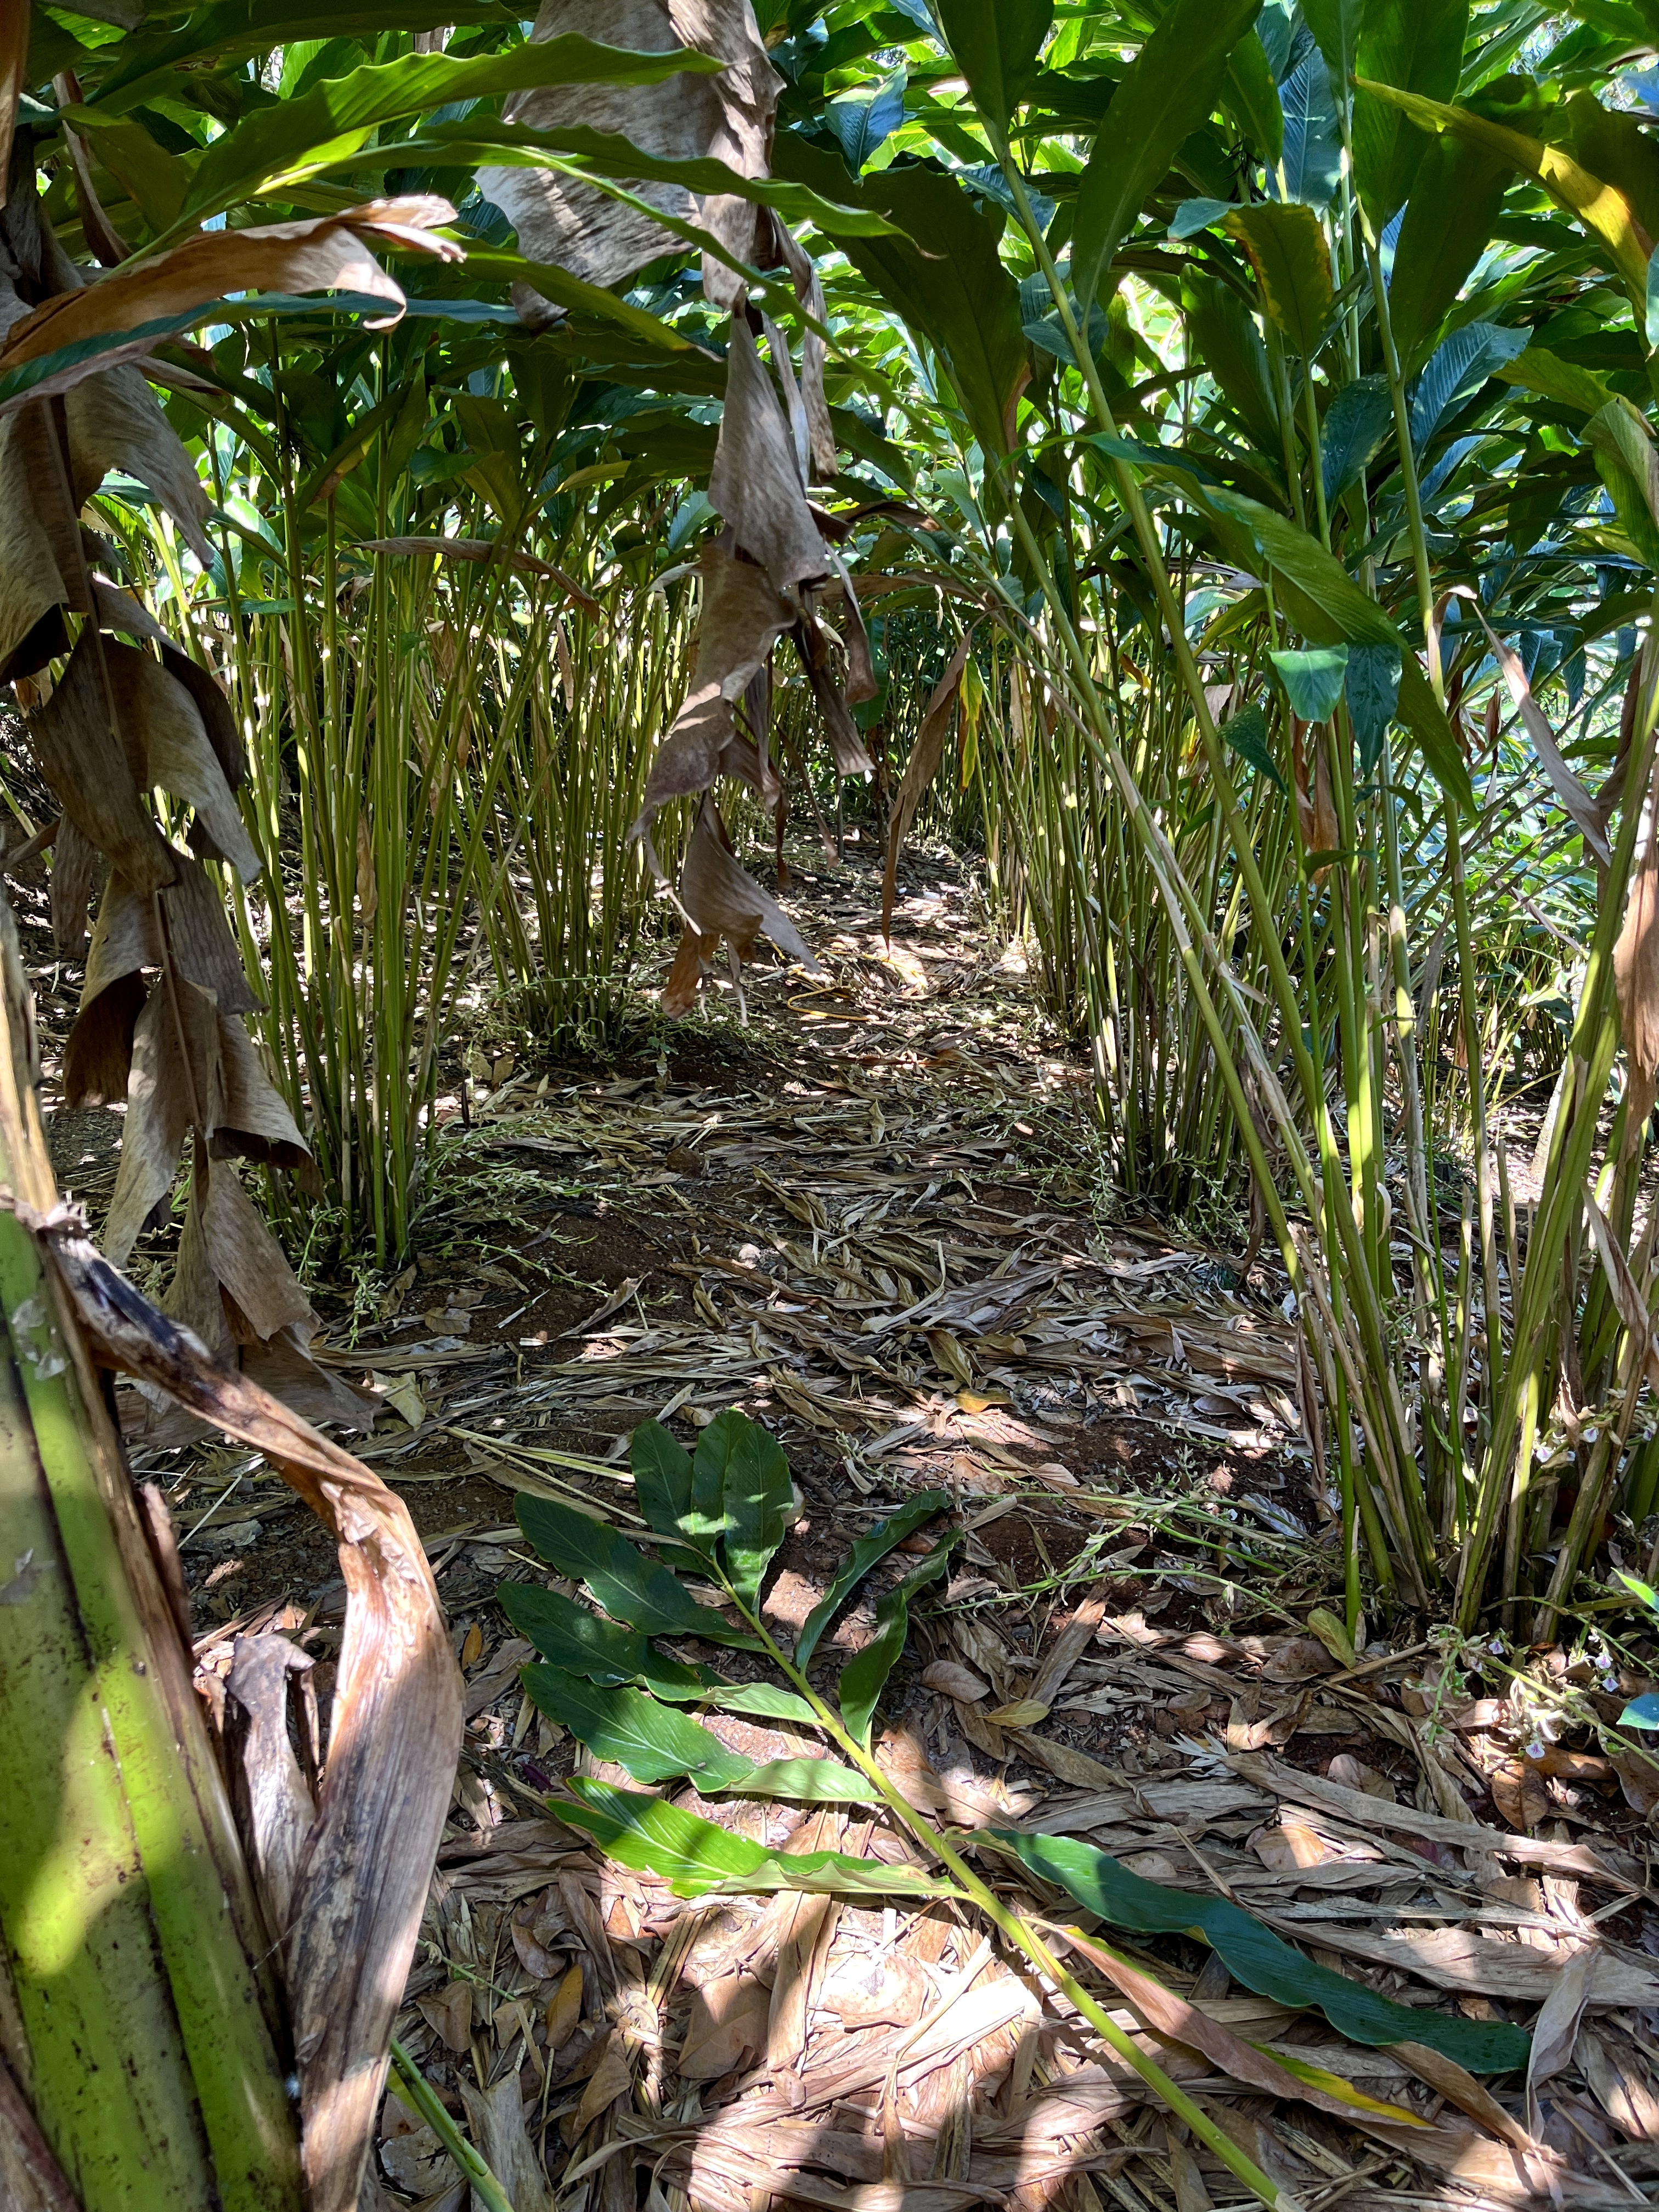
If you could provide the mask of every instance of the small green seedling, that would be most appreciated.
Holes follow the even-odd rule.
[[[762,1614],[763,1588],[792,1521],[793,1491],[783,1451],[766,1430],[732,1408],[708,1425],[690,1454],[658,1422],[635,1431],[630,1455],[638,1505],[656,1543],[654,1559],[613,1528],[568,1504],[521,1496],[517,1514],[530,1544],[559,1574],[581,1583],[601,1613],[537,1584],[507,1583],[499,1593],[507,1616],[542,1656],[522,1672],[532,1700],[599,1758],[620,1766],[643,1791],[574,1775],[556,1809],[623,1865],[660,1876],[681,1896],[783,1890],[952,1899],[986,1917],[1266,2205],[1291,2202],[1060,1962],[1068,1942],[1085,1940],[1018,1912],[968,1863],[967,1853],[994,1852],[1112,1925],[1145,1934],[1179,1930],[1211,1942],[1243,1986],[1289,2005],[1318,2008],[1339,2031],[1367,2045],[1415,2040],[1483,2073],[1525,2066],[1528,2040],[1519,2029],[1396,2003],[1310,1960],[1237,1905],[1144,1880],[1087,1842],[1013,1829],[985,1829],[970,1839],[940,1832],[882,1767],[872,1747],[876,1714],[907,1640],[912,1601],[945,1576],[962,1530],[951,1526],[876,1601],[874,1635],[842,1666],[832,1695],[809,1679],[825,1634],[868,1576],[906,1540],[951,1511],[949,1492],[921,1492],[857,1542],[787,1651]],[[705,1800],[727,1796],[883,1806],[918,1851],[896,1866],[833,1850],[772,1850],[653,1792],[680,1781]],[[826,1754],[757,1763],[731,1752],[690,1710],[698,1706],[817,1730]],[[778,1680],[742,1682],[659,1646],[672,1638],[764,1657]],[[1337,2076],[1283,2073],[1283,2089],[1340,2112],[1381,2109]],[[1109,1975],[1136,1972],[1091,1936],[1086,1954]],[[1396,2124],[1421,2124],[1405,2107],[1388,2106]],[[1255,2053],[1250,2079],[1273,2061]]]

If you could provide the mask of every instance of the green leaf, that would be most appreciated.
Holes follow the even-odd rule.
[[[1304,722],[1323,722],[1331,717],[1342,696],[1349,651],[1345,644],[1299,650],[1275,650],[1268,655],[1278,672],[1293,712]]]
[[[1613,389],[1601,374],[1577,363],[1571,362],[1536,343],[1529,343],[1522,353],[1494,371],[1499,379],[1565,405],[1594,415],[1614,398]]]
[[[1315,356],[1331,318],[1333,301],[1329,257],[1322,228],[1314,210],[1297,203],[1261,203],[1235,210],[1224,227],[1244,246],[1257,276],[1266,307],[1296,354],[1309,361]]]
[[[1260,704],[1250,703],[1230,718],[1218,732],[1229,747],[1250,766],[1267,777],[1281,793],[1286,790],[1285,781],[1268,746],[1266,715]]]
[[[1659,1730],[1659,1693],[1649,1692],[1637,1698],[1628,1703],[1620,1717],[1620,1725],[1630,1727],[1641,1730]]]
[[[1030,372],[1016,280],[1000,258],[1006,219],[1000,209],[981,209],[951,175],[920,162],[896,165],[863,178],[860,198],[899,227],[901,235],[843,239],[842,250],[867,281],[934,349],[981,444],[988,452],[1005,453],[1012,444],[1014,404]],[[849,179],[838,156],[790,131],[781,131],[775,151],[774,171],[807,182],[828,197],[846,192]]]
[[[575,1674],[546,1664],[532,1664],[521,1670],[525,1686],[539,1711],[567,1728],[599,1758],[620,1765],[636,1780],[654,1784],[688,1776],[702,1795],[735,1787],[754,1771],[754,1762],[727,1751],[711,1733],[685,1714],[630,1686],[603,1688]]]
[[[597,1616],[562,1593],[538,1585],[508,1582],[499,1586],[496,1595],[509,1621],[553,1665],[582,1675],[604,1687],[642,1681],[664,1696],[693,1698],[708,1695],[711,1680],[708,1671],[659,1655],[644,1635]]]
[[[1093,301],[1103,270],[1133,229],[1146,200],[1168,173],[1184,141],[1208,118],[1219,97],[1229,55],[1255,21],[1261,0],[1173,0],[1119,82],[1106,111],[1079,189],[1074,222],[1071,279],[1079,302]]]
[[[1183,279],[1182,303],[1194,354],[1219,389],[1224,402],[1239,419],[1256,450],[1282,466],[1282,451],[1277,403],[1261,329],[1244,300],[1231,285],[1194,271]]]
[[[1618,397],[1590,419],[1583,434],[1592,448],[1596,467],[1611,496],[1618,524],[1648,568],[1659,572],[1659,465],[1644,422],[1628,401]]]
[[[652,1421],[638,1425],[630,1440],[630,1466],[634,1476],[636,1498],[648,1526],[659,1535],[674,1539],[684,1536],[690,1509],[693,1482],[693,1460],[661,1423]],[[699,1540],[694,1548],[706,1551],[708,1547]]]
[[[1375,770],[1387,732],[1397,713],[1400,684],[1403,661],[1400,648],[1388,645],[1366,645],[1352,647],[1349,652],[1346,685],[1347,701],[1363,771],[1368,775]]]
[[[1659,1591],[1645,1582],[1623,1570],[1615,1570],[1617,1579],[1624,1585],[1626,1590],[1659,1621]]]
[[[706,1550],[725,1534],[726,1522],[724,1502],[726,1471],[742,1416],[735,1408],[726,1408],[700,1431],[693,1455],[693,1474],[690,1513],[684,1524],[690,1540]]]
[[[1365,0],[1303,0],[1302,15],[1327,66],[1333,92],[1340,106],[1346,103],[1356,61]]]
[[[722,1548],[728,1579],[738,1597],[751,1610],[757,1606],[764,1572],[783,1541],[794,1500],[787,1459],[776,1439],[762,1425],[734,1412],[734,1430],[724,1481],[725,1534]]]
[[[1245,133],[1254,141],[1258,154],[1272,167],[1282,156],[1284,139],[1283,113],[1273,75],[1260,37],[1254,31],[1239,41],[1229,60],[1224,85],[1225,105]]]
[[[1437,330],[1489,242],[1512,175],[1511,165],[1485,147],[1448,135],[1427,142],[1409,197],[1396,243],[1389,289],[1389,303],[1395,342],[1402,364],[1409,362]]]
[[[411,54],[324,82],[301,98],[253,110],[213,142],[198,168],[182,218],[194,223],[226,210],[279,182],[295,180],[365,143],[372,131],[382,125],[465,100],[483,99],[535,87],[600,82],[650,86],[683,70],[705,74],[718,70],[720,64],[711,57],[679,51],[647,54],[625,52],[572,34],[465,59],[442,54]]]
[[[1241,526],[1249,542],[1273,571],[1278,595],[1285,614],[1313,642],[1393,647],[1402,653],[1400,719],[1414,732],[1431,774],[1465,812],[1474,812],[1474,802],[1467,765],[1447,720],[1420,667],[1388,615],[1314,538],[1288,519],[1239,494],[1206,486],[1201,497],[1212,514]]]
[[[750,1798],[788,1798],[803,1803],[878,1803],[884,1802],[877,1785],[855,1770],[838,1761],[822,1758],[793,1757],[752,1766],[731,1788]]]
[[[857,174],[904,121],[907,73],[902,64],[872,92],[830,102],[824,111],[824,118],[836,137],[849,168]]]
[[[520,1495],[516,1501],[516,1516],[536,1552],[561,1572],[580,1578],[609,1614],[647,1634],[671,1633],[696,1635],[718,1644],[748,1649],[763,1649],[751,1634],[730,1626],[720,1614],[696,1602],[665,1567],[649,1560],[618,1532],[553,1500]]]
[[[934,1490],[915,1493],[897,1512],[883,1521],[858,1541],[803,1627],[795,1649],[794,1663],[800,1671],[807,1669],[820,1639],[866,1573],[915,1530],[940,1512],[950,1510],[953,1501],[948,1491]]]
[[[975,105],[1000,133],[1030,88],[1036,74],[1037,58],[1053,21],[1053,0],[937,0],[937,15],[945,40],[966,79]]]
[[[1031,1870],[1115,1926],[1143,1934],[1182,1933],[1203,1936],[1244,1988],[1291,2008],[1317,2007],[1340,2032],[1356,2042],[1373,2047],[1415,2039],[1478,2073],[1506,2071],[1526,2065],[1528,2038],[1518,2028],[1451,2017],[1428,2008],[1398,2004],[1306,1958],[1251,1915],[1219,1897],[1174,1889],[1136,1875],[1105,1852],[1081,1840],[996,1829],[991,1832]]]
[[[817,1726],[819,1723],[811,1705],[794,1692],[764,1683],[733,1685],[706,1682],[690,1695],[697,1702],[705,1702],[724,1711],[750,1717],[781,1720],[797,1725]],[[654,1681],[650,1684],[658,1695],[668,1695]]]
[[[909,1600],[943,1575],[961,1532],[952,1532],[903,1579],[884,1595],[878,1603],[876,1629],[871,1642],[843,1667],[838,1686],[843,1724],[860,1743],[867,1745],[874,1712],[882,1691],[902,1652],[908,1634]]]
[[[1436,101],[1449,100],[1456,91],[1468,21],[1468,0],[1366,0],[1355,69],[1358,76]],[[1352,125],[1352,164],[1357,189],[1375,229],[1380,233],[1409,194],[1425,146],[1423,137],[1411,131],[1401,111],[1363,89],[1355,97]]]
[[[1168,235],[1172,241],[1183,241],[1212,227],[1228,213],[1234,203],[1227,200],[1201,198],[1183,201],[1177,208],[1170,225]]]
[[[1361,82],[1361,93],[1381,111],[1391,111],[1427,133],[1449,131],[1486,148],[1518,170],[1538,179],[1557,201],[1606,243],[1639,312],[1644,315],[1647,263],[1653,247],[1626,192],[1556,144],[1547,143],[1473,111],[1377,82]],[[1356,129],[1362,102],[1356,100]]]
[[[1328,504],[1333,506],[1359,477],[1380,448],[1393,423],[1392,401],[1386,377],[1379,374],[1357,378],[1341,387],[1328,404],[1322,427],[1321,463]]]
[[[718,1888],[734,1894],[795,1889],[811,1893],[939,1897],[954,1894],[953,1886],[910,1866],[895,1867],[832,1851],[792,1854],[774,1851],[657,1797],[631,1793],[588,1777],[572,1780],[573,1799],[558,1801],[559,1816],[569,1825],[589,1833],[614,1860],[633,1870],[658,1874],[682,1897],[702,1895]]]

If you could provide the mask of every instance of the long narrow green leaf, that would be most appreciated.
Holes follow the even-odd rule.
[[[860,1540],[804,1625],[793,1656],[798,1668],[805,1671],[823,1635],[871,1568],[923,1523],[951,1508],[953,1501],[949,1492],[936,1490],[915,1493],[897,1512],[885,1519]]]
[[[992,1832],[1027,1868],[1115,1926],[1139,1933],[1184,1933],[1203,1936],[1244,1987],[1292,2008],[1317,2007],[1344,2035],[1368,2046],[1418,2040],[1476,2072],[1503,2072],[1525,2065],[1529,2045],[1524,2032],[1512,2027],[1455,2018],[1426,2007],[1401,2005],[1310,1960],[1243,1910],[1221,1898],[1174,1889],[1137,1875],[1100,1849],[1080,1840],[1000,1829]]]
[[[574,1778],[571,1784],[574,1799],[558,1801],[559,1817],[590,1835],[618,1863],[635,1870],[659,1875],[680,1897],[699,1896],[717,1889],[736,1893],[798,1889],[807,1893],[930,1897],[955,1894],[952,1886],[912,1866],[891,1866],[829,1850],[794,1854],[771,1852],[756,1843],[658,1798],[629,1792],[590,1778]]]
[[[612,1617],[647,1633],[696,1634],[715,1643],[742,1648],[762,1649],[751,1633],[730,1626],[720,1614],[695,1601],[666,1568],[648,1559],[617,1531],[553,1500],[521,1496],[516,1501],[516,1513],[525,1534],[539,1555],[562,1573],[580,1577]]]
[[[961,1536],[955,1531],[931,1552],[909,1575],[884,1595],[878,1604],[876,1632],[870,1643],[843,1667],[838,1688],[843,1722],[850,1734],[861,1744],[867,1744],[875,1709],[886,1682],[902,1650],[908,1627],[908,1602],[919,1591],[939,1578],[946,1571],[951,1550]]]
[[[763,1579],[787,1532],[793,1500],[788,1464],[775,1438],[761,1425],[737,1413],[725,1473],[723,1495],[726,1529],[721,1547],[731,1586],[743,1604],[752,1612],[757,1607]]]
[[[1001,129],[1034,82],[1037,58],[1053,20],[1053,0],[936,0],[939,21],[949,48],[967,79],[976,105]]]
[[[1115,88],[1095,141],[1078,195],[1072,263],[1073,286],[1085,307],[1093,301],[1103,271],[1133,228],[1145,200],[1168,173],[1182,143],[1206,121],[1219,98],[1230,54],[1260,13],[1261,0],[1173,0]]]
[[[256,110],[213,143],[199,164],[181,221],[198,223],[258,194],[279,181],[294,181],[364,142],[375,127],[459,101],[488,98],[535,87],[596,82],[651,85],[682,71],[708,74],[721,65],[711,57],[677,50],[647,55],[612,48],[574,33],[475,58],[411,54],[322,82],[304,97]]]
[[[711,1678],[708,1670],[669,1659],[658,1653],[646,1636],[599,1617],[561,1593],[538,1585],[508,1582],[499,1586],[496,1597],[510,1623],[553,1665],[583,1675],[602,1687],[642,1682],[660,1696],[692,1698],[705,1693]]]

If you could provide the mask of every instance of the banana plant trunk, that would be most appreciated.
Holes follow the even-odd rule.
[[[10,913],[0,896],[0,2203],[38,2212],[302,2212],[306,2203],[283,1997],[271,1966],[272,1950],[191,1675],[188,1654],[138,1508],[105,1393],[62,1286],[31,1231],[58,1206],[35,1094],[32,1025]]]

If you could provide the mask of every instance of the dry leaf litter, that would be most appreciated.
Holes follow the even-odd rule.
[[[1089,1839],[1154,1881],[1230,1897],[1326,1963],[1401,1999],[1532,2028],[1529,2075],[1485,2086],[1418,2045],[1368,2050],[1238,1986],[1198,1942],[1113,1939],[1152,1976],[1115,2014],[1273,2178],[1305,2206],[1652,2202],[1659,2179],[1659,1917],[1647,1902],[1659,1768],[1597,1748],[1593,1728],[1651,1678],[1595,1671],[1560,1649],[1522,1671],[1431,1639],[1343,1649],[1331,1504],[1311,1484],[1296,1351],[1276,1266],[1183,1244],[1096,1186],[1085,1084],[1041,1031],[1016,960],[991,951],[952,866],[908,860],[890,948],[871,927],[877,873],[852,851],[845,869],[795,884],[830,974],[808,990],[784,967],[748,970],[745,997],[647,1044],[641,1072],[574,1080],[481,1054],[416,1263],[337,1327],[325,1360],[383,1407],[365,1456],[410,1503],[466,1680],[467,1739],[397,2033],[516,2205],[757,2212],[769,2202],[938,2212],[977,2202],[1184,2212],[1237,2201],[1238,2185],[1050,1990],[946,1905],[866,1907],[822,1896],[689,1899],[599,1858],[548,1802],[562,1771],[605,1771],[530,1705],[492,1589],[503,1577],[547,1578],[509,1517],[513,1492],[579,1499],[633,1530],[626,1437],[652,1416],[689,1431],[731,1403],[768,1422],[788,1446],[803,1504],[766,1607],[778,1628],[798,1629],[848,1540],[925,1484],[951,1489],[967,1534],[950,1587],[919,1618],[888,1702],[882,1761],[920,1804],[967,1832],[992,1822]],[[167,1481],[197,1607],[204,1674],[226,1676],[239,1635],[276,1627],[307,1650],[325,1705],[343,1604],[255,1459],[164,1431],[130,1403],[137,1468]],[[398,2199],[459,2212],[467,2189],[437,2138],[392,2091],[379,2122],[381,2181]],[[771,1845],[896,1856],[908,1849],[878,1820],[734,1802],[714,1817]],[[1323,2070],[1426,2124],[1360,2117],[1312,2085],[1294,2100],[1261,2087],[1263,2051]],[[67,1182],[110,1177],[109,1133],[66,1114],[52,1131]],[[707,1724],[757,1759],[809,1749],[786,1731],[714,1714]],[[871,1634],[873,1597],[828,1639],[844,1655]],[[1087,1936],[1089,1916],[1022,1890]]]

